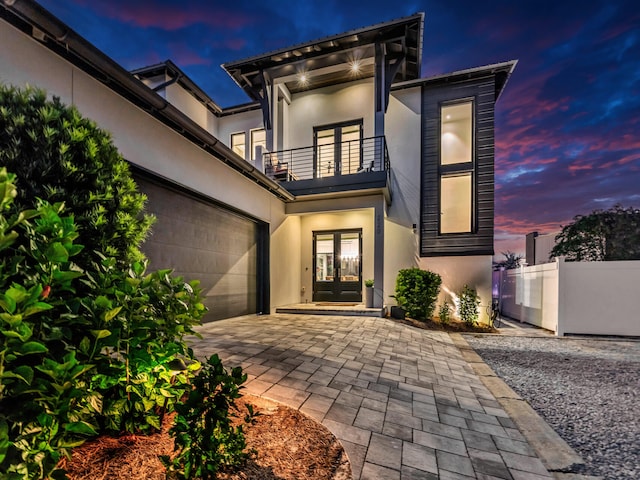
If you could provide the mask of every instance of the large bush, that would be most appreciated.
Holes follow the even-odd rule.
[[[36,197],[45,199],[52,204],[64,202],[67,214],[73,216],[83,243],[87,246],[74,260],[82,269],[100,260],[96,251],[113,258],[122,266],[143,259],[139,247],[153,221],[152,217],[143,214],[145,196],[138,192],[126,162],[113,144],[110,135],[90,120],[83,118],[76,108],[63,105],[59,98],[48,99],[44,91],[33,88],[21,89],[0,85],[0,165],[17,176],[18,197],[14,200],[17,208],[30,209]]]
[[[396,281],[395,298],[398,304],[404,308],[408,316],[418,320],[425,320],[431,317],[434,311],[441,284],[441,277],[436,273],[416,268],[399,270]]]
[[[17,479],[64,478],[64,473],[56,469],[57,461],[69,449],[101,430],[141,432],[157,430],[163,417],[190,388],[189,379],[200,364],[191,361],[193,355],[184,340],[204,314],[197,282],[187,283],[167,270],[146,273],[146,260],[138,248],[153,219],[143,213],[145,197],[138,192],[127,165],[110,140],[109,135],[56,99],[49,101],[41,90],[0,87],[0,346],[0,478]],[[7,166],[20,173],[16,176],[7,173]]]
[[[144,265],[136,262],[126,271],[116,268],[114,259],[105,258],[93,271],[83,272],[72,262],[83,248],[75,242],[80,238],[72,218],[64,215],[63,205],[39,200],[32,210],[16,210],[12,199],[17,195],[12,176],[3,167],[0,171],[0,478],[17,479],[65,478],[56,466],[64,452],[103,430],[142,432],[159,428],[164,412],[171,411],[179,399],[190,389],[189,375],[200,366],[195,362],[185,365],[179,359],[193,356],[182,339],[199,320],[204,310],[196,283],[188,284],[164,271],[145,274]],[[80,284],[91,287],[89,294],[76,294]]]

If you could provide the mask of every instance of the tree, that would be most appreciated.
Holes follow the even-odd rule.
[[[522,254],[517,254],[509,250],[505,252],[501,252],[504,258],[502,261],[494,263],[494,270],[498,270],[503,269],[508,270],[517,268],[519,265],[521,260],[524,258]]]
[[[550,253],[551,257],[565,256],[567,261],[603,261],[626,260],[640,260],[640,209],[630,207],[624,208],[618,204],[607,210],[594,210],[590,215],[576,215],[573,222],[563,227],[561,232],[556,236],[556,244]]]

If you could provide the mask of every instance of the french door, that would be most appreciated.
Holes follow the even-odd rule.
[[[313,302],[362,302],[362,278],[361,273],[362,251],[362,230],[345,230],[314,232],[313,237],[314,276],[313,287]]]
[[[314,128],[314,151],[315,155],[314,168],[314,174],[315,178],[331,177],[337,175],[344,175],[356,173],[362,164],[362,120],[357,121],[330,125]]]

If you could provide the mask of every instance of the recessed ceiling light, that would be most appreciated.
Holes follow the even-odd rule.
[[[355,74],[359,73],[360,69],[360,61],[356,60],[354,60],[350,65],[350,69],[353,74]]]

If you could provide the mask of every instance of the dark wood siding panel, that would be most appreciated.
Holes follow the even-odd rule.
[[[422,182],[421,205],[421,256],[477,255],[484,254],[493,254],[494,226],[494,123],[495,83],[493,75],[485,78],[423,88],[422,97],[423,108],[422,127]],[[468,234],[459,234],[439,235],[439,169],[440,147],[440,104],[466,98],[473,98],[475,105],[474,125],[475,129],[474,212],[475,223],[473,232]]]

